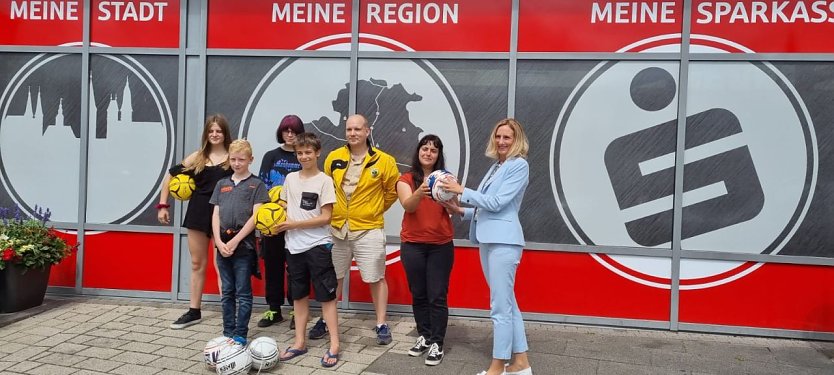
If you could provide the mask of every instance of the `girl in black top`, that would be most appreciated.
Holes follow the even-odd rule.
[[[189,252],[191,257],[190,295],[190,309],[171,325],[171,329],[181,329],[200,322],[201,318],[200,309],[203,289],[205,282],[205,272],[208,256],[209,241],[212,235],[211,220],[213,207],[208,203],[216,183],[222,178],[232,174],[228,161],[228,149],[232,140],[227,119],[223,115],[217,114],[208,117],[203,130],[201,148],[188,156],[179,164],[171,168],[162,182],[160,189],[160,202],[158,206],[158,220],[165,225],[170,222],[168,199],[168,185],[172,176],[183,173],[194,177],[196,188],[189,201],[183,224],[188,230],[187,235]]]

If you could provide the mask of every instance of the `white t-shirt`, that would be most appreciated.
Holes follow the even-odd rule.
[[[297,221],[306,220],[319,216],[323,205],[336,203],[336,197],[333,179],[322,172],[315,176],[304,179],[300,177],[300,171],[287,174],[280,197],[287,202],[287,220]],[[331,243],[330,226],[329,222],[319,227],[311,228],[290,230],[286,232],[286,247],[291,254],[299,254],[319,245]]]

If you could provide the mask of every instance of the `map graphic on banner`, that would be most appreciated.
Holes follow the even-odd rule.
[[[372,131],[369,139],[374,146],[395,157],[402,173],[407,170],[420,137],[427,134],[436,134],[443,140],[447,168],[464,180],[467,172],[468,135],[462,110],[454,92],[436,68],[424,60],[404,60],[393,62],[370,60],[360,62],[357,83],[357,112],[366,116]],[[277,121],[285,115],[292,113],[299,115],[305,122],[306,131],[317,132],[322,141],[322,163],[328,151],[345,145],[345,122],[349,112],[348,64],[346,60],[330,59],[302,59],[284,58],[267,72],[253,93],[243,113],[239,136],[249,139],[256,151],[256,159],[274,147],[274,133]],[[396,204],[384,214],[386,234],[394,236],[399,234],[403,211],[400,205]],[[318,40],[307,44],[330,50],[349,49],[349,34],[322,38],[328,45]],[[397,42],[362,33],[364,48],[380,50],[386,48],[373,43],[378,39],[385,39],[387,47]],[[305,90],[286,90],[293,87],[305,87]]]
[[[371,78],[367,80],[361,80],[357,82],[357,96],[365,98],[374,97],[373,102],[363,108],[356,110],[367,118],[372,131],[368,139],[374,147],[378,147],[395,157],[399,164],[401,172],[407,171],[414,150],[410,149],[423,134],[423,129],[410,122],[410,115],[407,107],[408,103],[422,101],[421,95],[406,92],[402,84],[394,84],[389,87],[385,81]],[[304,126],[319,133],[323,150],[332,150],[345,144],[344,120],[349,116],[348,105],[348,83],[345,88],[339,91],[333,103],[333,110],[340,112],[340,122],[335,124],[325,115]]]

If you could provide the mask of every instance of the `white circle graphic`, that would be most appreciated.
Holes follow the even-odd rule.
[[[778,253],[795,232],[808,209],[817,177],[817,146],[811,118],[801,98],[787,79],[769,63],[745,62],[693,63],[689,67],[687,143],[685,155],[682,249],[746,253]],[[551,157],[552,188],[561,214],[575,238],[584,245],[671,248],[672,191],[677,113],[678,62],[621,61],[600,63],[589,72],[572,92],[558,119],[552,142]],[[735,280],[755,270],[759,265],[744,262],[682,259],[680,269],[681,289],[705,288]],[[672,259],[637,256],[594,255],[595,259],[614,272],[641,284],[669,289]],[[641,171],[634,179],[657,178],[658,184],[633,185],[650,188],[628,190],[630,181],[614,181],[605,153],[622,138],[628,138],[632,146],[645,150],[665,141],[671,152],[643,159],[639,149],[633,155],[617,153],[619,159],[634,159]],[[628,84],[635,77],[647,71],[668,76],[672,83],[674,98],[655,107],[656,101],[637,102]],[[742,185],[742,190],[751,192],[749,214],[723,224],[710,223],[721,217],[697,216],[710,210],[691,209],[697,205],[724,200],[729,206],[745,198],[729,197]],[[692,35],[691,52],[726,53],[733,50],[750,52],[735,43],[712,37]],[[644,52],[660,52],[679,49],[680,35],[669,35],[636,43],[628,48]],[[698,164],[731,152],[735,158],[727,163],[711,162],[722,167],[708,170]],[[641,139],[634,135],[643,133],[663,139]],[[649,199],[638,195],[650,196],[649,189],[662,191]],[[662,123],[673,132],[659,132]],[[665,171],[667,179],[659,179],[657,174]],[[732,180],[741,175],[746,176],[742,182]]]

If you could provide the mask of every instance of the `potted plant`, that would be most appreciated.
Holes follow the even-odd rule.
[[[13,209],[0,207],[0,258],[0,313],[8,313],[27,309],[42,304],[46,290],[51,266],[59,263],[76,249],[59,237],[53,227],[46,225],[52,213],[47,209],[36,207],[32,217],[27,216],[17,206]]]

